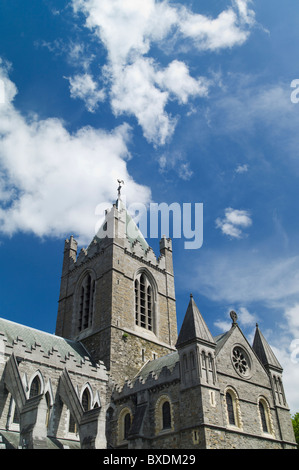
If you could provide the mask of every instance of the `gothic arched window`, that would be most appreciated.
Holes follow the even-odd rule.
[[[268,429],[266,415],[264,406],[262,402],[260,400],[259,405],[259,409],[263,432],[268,432]]]
[[[131,425],[131,416],[129,412],[125,414],[124,419],[124,439],[127,439],[128,437]]]
[[[35,376],[31,384],[29,396],[29,398],[32,398],[36,396],[40,395],[41,391],[41,382],[38,376]]]
[[[229,426],[235,426],[241,429],[243,429],[243,424],[241,414],[240,404],[239,401],[238,396],[235,390],[231,388],[229,388],[225,393],[224,397],[225,401],[226,410],[227,422]]]
[[[137,277],[134,284],[135,290],[135,321],[136,325],[140,326],[153,332],[153,296],[152,287],[148,278],[144,273],[140,273]]]
[[[167,431],[174,430],[174,424],[173,409],[170,397],[167,395],[163,395],[158,398],[155,409],[155,426],[156,434]]]
[[[86,411],[87,411],[91,409],[91,397],[88,389],[86,387],[82,395],[82,401],[81,399],[83,410]]]
[[[91,275],[89,272],[84,278],[81,284],[79,295],[79,307],[78,330],[79,332],[91,326],[93,317],[94,306],[95,288],[95,280],[93,280]]]
[[[121,410],[121,411],[118,418],[118,442],[119,444],[123,444],[127,439],[128,438],[132,422],[132,414],[130,408],[126,407]]]
[[[258,402],[258,411],[260,419],[260,423],[262,432],[270,434],[275,437],[275,433],[272,420],[270,408],[268,401],[265,398],[261,397]]]
[[[165,401],[162,406],[162,427],[163,429],[167,429],[171,428],[171,416],[170,403],[167,401]]]
[[[235,416],[233,399],[230,393],[228,391],[226,394],[226,402],[228,418],[228,421],[230,425],[235,425],[236,423]]]

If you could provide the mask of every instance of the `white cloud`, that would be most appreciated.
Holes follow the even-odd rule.
[[[229,236],[233,238],[241,238],[243,234],[241,228],[246,228],[250,226],[252,222],[249,212],[245,210],[236,210],[228,207],[225,211],[225,217],[221,219],[222,218],[216,218],[216,227],[221,229],[222,233]]]
[[[295,303],[294,305],[286,309],[285,314],[287,321],[291,331],[293,332],[294,338],[299,338],[299,303]]]
[[[190,179],[193,175],[193,171],[190,167],[190,163],[187,161],[182,153],[178,151],[175,151],[170,154],[164,153],[158,157],[159,170],[160,172],[166,174],[173,171],[182,179],[186,181]]]
[[[70,91],[71,97],[75,99],[78,98],[82,99],[85,103],[86,107],[90,112],[94,112],[97,108],[99,103],[105,100],[105,94],[104,90],[97,90],[97,83],[93,79],[91,75],[87,73],[83,73],[85,74],[76,75],[73,77],[68,77],[70,85]]]
[[[254,314],[250,313],[246,307],[239,307],[238,310],[237,315],[238,313],[238,320],[242,326],[243,325],[244,327],[253,326],[254,326],[257,321],[257,316]]]
[[[163,89],[168,90],[172,94],[177,97],[180,103],[185,104],[187,103],[190,96],[207,96],[208,92],[208,81],[203,77],[196,79],[190,77],[188,67],[182,61],[175,60],[170,63],[166,69],[157,71],[155,79],[158,85]]]
[[[254,252],[237,249],[228,253],[221,251],[205,252],[201,253],[200,267],[193,276],[195,281],[194,286],[188,286],[196,291],[196,286],[200,286],[201,293],[212,300],[231,304],[246,305],[255,302],[262,302],[271,307],[285,306],[291,304],[293,299],[299,296],[299,256],[279,257],[273,257],[273,250],[268,255],[265,249],[258,250]]]
[[[163,145],[172,136],[177,121],[165,110],[170,99],[176,99],[181,104],[187,104],[190,99],[207,95],[209,82],[202,77],[192,78],[185,62],[174,60],[166,67],[162,67],[151,59],[151,45],[156,44],[163,49],[170,41],[185,40],[185,47],[194,47],[211,51],[243,44],[249,34],[249,28],[254,24],[254,12],[248,8],[249,1],[243,0],[234,0],[231,7],[227,8],[214,19],[194,13],[185,7],[178,4],[171,4],[167,1],[143,0],[142,7],[138,0],[103,0],[99,2],[95,0],[72,0],[72,5],[75,13],[83,12],[86,18],[86,25],[107,49],[108,61],[105,71],[111,83],[111,105],[115,114],[127,114],[135,116],[147,140],[156,144]]]
[[[248,165],[246,164],[242,165],[238,165],[236,169],[235,170],[236,173],[240,174],[248,172]]]
[[[214,326],[217,328],[222,332],[226,332],[230,330],[231,326],[231,322],[222,320],[218,320],[214,322]]]
[[[183,19],[180,23],[180,30],[185,37],[191,37],[194,41],[199,50],[210,50],[212,51],[225,48],[230,48],[234,46],[243,44],[247,39],[249,35],[249,31],[240,27],[238,15],[232,8],[230,8],[220,13],[217,18],[211,19],[203,15],[186,12]]]
[[[225,317],[225,318],[229,318],[230,315],[229,315],[232,310],[235,310],[237,314],[238,318],[237,322],[244,328],[253,327],[256,325],[257,320],[257,316],[254,314],[250,313],[246,307],[230,307],[227,311]],[[232,323],[231,321],[222,319],[216,319],[218,320],[214,321],[214,326],[219,329],[223,332],[230,330]]]
[[[62,236],[74,233],[81,243],[88,243],[93,235],[98,218],[95,214],[96,205],[107,201],[111,202],[116,198],[117,178],[122,178],[126,182],[125,191],[128,203],[137,201],[147,203],[151,197],[149,189],[136,183],[127,171],[126,160],[129,156],[127,145],[130,139],[130,129],[128,125],[123,125],[110,132],[90,127],[82,128],[72,134],[68,132],[61,120],[57,119],[40,120],[36,115],[29,120],[22,116],[13,105],[13,99],[16,93],[16,87],[8,78],[7,71],[0,67],[0,78],[5,82],[6,96],[5,104],[0,106],[0,174],[1,178],[0,191],[0,232],[10,235],[20,231],[33,233],[39,236]]]
[[[124,114],[130,114],[136,117],[139,124],[143,129],[144,134],[148,141],[158,144],[164,144],[174,131],[176,120],[164,111],[169,95],[167,91],[162,91],[155,86],[155,69],[153,61],[149,59],[140,58],[132,64],[122,68],[114,66],[113,68],[107,68],[107,74],[109,73],[112,78],[111,97],[111,105],[116,115]]]

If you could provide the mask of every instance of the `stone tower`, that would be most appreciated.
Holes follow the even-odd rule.
[[[94,359],[103,361],[113,380],[119,384],[127,379],[132,379],[146,362],[174,351],[177,338],[177,325],[171,239],[162,238],[160,242],[160,255],[158,259],[145,240],[119,197],[111,209],[106,212],[104,223],[88,247],[77,253],[77,243],[72,236],[65,244],[56,331],[56,335],[82,342]]]
[[[179,354],[181,377],[181,400],[183,412],[181,417],[192,429],[193,442],[203,448],[207,445],[206,433],[210,426],[221,420],[221,414],[219,417],[220,391],[216,369],[216,343],[207,326],[191,294],[189,303],[180,332],[176,346]],[[192,402],[192,407],[188,404]]]
[[[273,396],[273,400],[275,408],[275,412],[279,423],[279,437],[283,440],[287,440],[292,433],[293,432],[288,410],[286,410],[287,404],[283,385],[282,374],[283,370],[273,351],[267,341],[264,337],[257,324],[256,325],[256,330],[253,345],[253,349],[263,365],[269,377]]]

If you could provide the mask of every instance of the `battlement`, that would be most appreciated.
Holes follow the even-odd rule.
[[[55,367],[62,370],[66,367],[70,370],[86,375],[107,380],[107,373],[104,364],[100,361],[96,363],[91,358],[81,343],[67,340],[62,338],[17,324],[1,319],[0,330],[0,363],[5,363],[8,358],[13,354],[22,361],[24,360],[33,363],[43,364],[44,366]]]
[[[74,247],[77,246],[77,242],[73,238],[72,242],[66,239],[65,244],[66,250],[69,250],[68,270],[71,271],[76,268],[80,267],[94,257],[103,255],[105,250],[102,240],[95,237],[87,248],[82,247],[77,257],[77,252],[74,251]],[[166,266],[165,259],[165,254],[161,252],[158,258],[153,250],[150,246],[145,249],[143,244],[137,239],[131,243],[126,237],[124,240],[124,253],[139,259],[144,263],[161,271],[165,271]],[[169,246],[171,247],[171,240],[167,240]],[[171,251],[171,248],[166,248],[170,251]]]
[[[173,382],[176,382],[180,380],[180,369],[177,352],[175,352],[156,360],[148,362],[136,377],[134,380],[126,380],[124,384],[121,385],[115,384],[113,395],[113,401],[121,400],[129,395],[148,390],[160,388]]]

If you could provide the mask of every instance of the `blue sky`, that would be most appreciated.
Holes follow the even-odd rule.
[[[185,250],[183,238],[173,240],[178,322],[181,326],[191,291],[212,333],[216,336],[230,327],[229,310],[237,310],[241,329],[252,343],[256,321],[284,367],[285,388],[292,413],[299,410],[299,353],[299,278],[298,157],[299,104],[291,101],[291,82],[299,77],[299,64],[297,47],[299,14],[296,1],[260,0],[179,1],[129,0],[30,0],[3,0],[0,5],[0,208],[1,287],[0,316],[50,332],[55,328],[64,239],[73,233],[83,247],[93,236],[98,217],[95,212],[98,205],[116,199],[117,177],[126,181],[123,190],[128,203],[203,203],[203,246],[196,250]],[[158,239],[148,240],[158,256]]]

